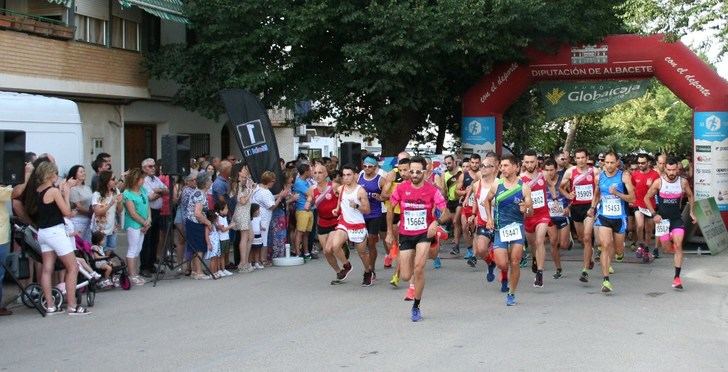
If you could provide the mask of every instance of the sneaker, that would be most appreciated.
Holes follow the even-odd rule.
[[[620,254],[615,254],[615,261],[619,263],[623,262],[624,256],[624,254],[618,255]]]
[[[145,284],[146,282],[144,279],[139,276],[132,276],[131,279],[132,284],[136,286],[141,286]]]
[[[537,273],[538,269],[535,256],[532,258],[532,262],[531,269],[534,274],[536,274]]]
[[[672,284],[672,288],[680,290],[684,289],[683,288],[680,277],[675,277]]]
[[[223,270],[222,271],[225,276],[231,276],[234,274],[226,269],[225,269]]]
[[[366,287],[367,287],[371,286],[372,282],[372,273],[370,272],[365,272],[363,275],[363,280],[361,286]]]
[[[433,263],[433,268],[436,269],[440,269],[442,266],[441,261],[439,256],[438,256],[434,258]]]
[[[376,273],[375,271],[370,272],[372,273],[371,281],[373,285],[375,283],[377,278]]]
[[[465,259],[469,259],[474,256],[472,247],[468,247],[466,250],[466,253],[463,258]]]
[[[495,263],[490,263],[492,264],[489,264],[487,269],[486,278],[487,282],[493,282],[495,278],[494,271],[495,267],[496,267]]]
[[[391,256],[387,254],[388,255],[385,255],[383,262],[384,267],[387,268],[391,268],[393,260]]]
[[[608,293],[613,291],[613,288],[609,280],[604,280],[602,284],[601,292]]]
[[[515,294],[511,293],[508,293],[506,297],[506,305],[508,306],[512,306],[516,305],[516,303]]]
[[[345,281],[348,277],[351,271],[352,271],[352,267],[350,263],[351,262],[347,262],[343,265],[343,269],[339,272],[342,274],[340,279],[341,281]]]
[[[645,250],[643,245],[641,243],[637,248],[635,252],[635,255],[638,259],[643,257],[644,253]]]
[[[525,268],[527,265],[527,263],[529,256],[527,253],[524,253],[519,264],[520,269],[521,268]]]
[[[614,270],[612,266],[610,265],[608,269],[609,274],[614,274],[615,271]]]
[[[397,273],[394,273],[391,278],[390,283],[394,288],[398,287],[400,281],[399,277]]]
[[[658,248],[654,248],[652,252],[654,259],[658,259],[660,256]]]
[[[506,279],[501,281],[501,287],[500,291],[503,293],[509,292],[508,291],[509,289],[508,284],[508,280]]]
[[[451,249],[450,254],[451,255],[459,255],[460,253],[460,251],[459,246],[456,245]]]
[[[580,276],[579,281],[586,283],[589,281],[589,276],[587,271],[585,270],[583,270]]]
[[[588,267],[589,270],[592,270],[594,267],[594,261],[590,261]]]
[[[68,315],[72,316],[83,315],[87,315],[91,314],[91,311],[79,305],[78,305],[74,308],[69,307],[68,310]]]
[[[411,311],[411,320],[414,322],[420,321],[422,318],[420,309],[417,307],[413,307]]]
[[[415,290],[414,285],[410,285],[407,291],[406,295],[404,299],[406,301],[413,301],[414,299]]]
[[[304,261],[310,261],[312,258],[311,254],[304,254],[303,259],[304,257]]]
[[[467,263],[470,267],[475,268],[477,261],[477,260],[476,256],[473,256],[467,259]]]
[[[262,270],[264,269],[264,265],[262,263],[258,262],[257,262],[253,265],[255,265],[255,269]]]
[[[599,262],[600,260],[601,253],[601,249],[598,245],[598,247],[595,247],[594,252],[594,261]]]
[[[243,273],[249,273],[255,270],[254,269],[254,268],[250,265],[244,265],[239,267],[238,272]]]
[[[228,275],[225,275],[222,271],[221,269],[214,274],[218,277],[216,278],[221,278],[226,276]]]
[[[63,310],[62,309],[52,306],[50,307],[45,308],[45,311],[46,315],[52,315],[62,313]]]
[[[553,279],[560,279],[564,277],[564,275],[562,271],[562,269],[557,269],[557,270],[553,275]]]
[[[537,288],[542,288],[543,286],[543,273],[537,271],[533,286]]]

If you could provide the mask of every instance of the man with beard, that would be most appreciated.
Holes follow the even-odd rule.
[[[492,251],[489,249],[490,245],[494,238],[494,231],[487,228],[487,221],[491,218],[485,206],[485,200],[492,186],[496,179],[498,159],[496,153],[490,152],[484,157],[481,167],[481,178],[474,183],[471,191],[474,195],[475,204],[473,208],[472,216],[469,219],[469,225],[473,225],[475,229],[474,247],[475,251],[475,255],[468,260],[468,264],[474,268],[476,264],[476,257],[481,257],[486,261],[487,265],[486,278],[487,282],[491,282],[495,279],[494,272],[495,264]],[[501,272],[501,282],[506,284],[502,287],[502,291],[507,291],[507,271]]]
[[[400,184],[391,196],[390,201],[393,207],[400,206],[401,216],[398,228],[400,252],[399,261],[401,279],[406,280],[412,278],[415,286],[414,301],[411,312],[411,320],[415,322],[421,320],[421,313],[419,307],[425,284],[424,269],[427,257],[431,255],[430,248],[440,223],[435,217],[434,210],[438,210],[442,220],[448,220],[449,212],[446,207],[446,201],[435,185],[425,182],[427,162],[422,156],[414,156],[410,162],[410,181]],[[385,241],[389,244],[393,243],[395,237],[393,223],[393,217],[388,214],[387,219],[388,232]]]
[[[652,168],[647,154],[642,153],[637,156],[637,170],[631,172],[632,181],[635,189],[635,205],[636,209],[634,212],[637,241],[637,254],[638,258],[649,254],[649,249],[654,229],[653,215],[649,212],[644,198],[652,183],[660,178],[659,173]],[[653,198],[650,203],[653,210],[657,207]],[[620,257],[617,257],[618,262]]]
[[[533,250],[534,255],[533,260],[532,271],[536,274],[533,286],[539,288],[543,287],[543,272],[545,257],[545,241],[547,232],[551,235],[556,235],[556,228],[551,221],[548,207],[546,203],[546,182],[538,167],[537,153],[533,150],[527,150],[524,154],[522,164],[521,180],[528,185],[531,191],[532,205],[532,214],[525,217],[524,227],[529,245]]]
[[[558,176],[558,172],[556,167],[556,163],[552,158],[545,159],[543,171],[546,183],[546,198],[548,205],[549,213],[554,229],[548,231],[551,249],[552,259],[556,268],[556,271],[553,276],[554,279],[559,279],[563,277],[560,255],[560,249],[570,249],[571,241],[570,222],[568,216],[568,200],[564,195],[559,192],[559,185],[561,180]]]
[[[477,154],[472,154],[468,163],[469,168],[464,170],[462,174],[458,178],[457,182],[456,193],[462,200],[461,216],[456,216],[454,219],[455,223],[459,223],[462,229],[462,233],[468,247],[464,258],[468,259],[473,256],[472,243],[472,233],[468,228],[467,222],[472,213],[472,208],[475,204],[474,199],[474,194],[471,193],[472,187],[472,183],[480,178],[480,173],[481,157]],[[459,253],[459,249],[456,253],[455,254]]]
[[[674,262],[675,272],[672,287],[679,290],[684,289],[680,278],[683,256],[682,246],[685,230],[684,223],[682,219],[682,202],[683,196],[687,197],[690,210],[689,214],[693,223],[696,223],[693,207],[694,203],[694,196],[687,180],[678,176],[678,158],[671,158],[666,161],[663,176],[652,183],[644,199],[645,203],[653,216],[656,227],[656,231],[663,248],[667,251],[674,251]],[[653,208],[649,201],[653,199],[657,194],[657,209]]]
[[[379,235],[382,224],[386,223],[386,220],[383,221],[383,201],[386,199],[382,196],[383,190],[387,189],[389,185],[386,184],[386,177],[378,173],[379,168],[377,161],[371,154],[363,159],[363,169],[358,176],[357,183],[363,187],[369,200],[370,212],[364,215],[366,225],[368,233],[367,237],[368,255],[372,269],[373,280],[376,280],[375,268],[377,256],[377,251],[376,244],[379,240]]]

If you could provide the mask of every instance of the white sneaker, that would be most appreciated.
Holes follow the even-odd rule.
[[[232,276],[233,274],[233,273],[225,269],[223,270],[222,271],[225,276]]]
[[[257,262],[255,264],[255,268],[259,270],[265,269],[264,268],[264,267],[261,263]]]
[[[132,276],[131,279],[132,284],[138,286],[144,285],[146,282],[144,279],[139,276]]]

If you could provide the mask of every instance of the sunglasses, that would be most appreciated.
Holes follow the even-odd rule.
[[[374,168],[377,166],[373,165],[365,164],[367,165],[363,165],[363,168]]]
[[[481,168],[494,168],[494,166],[492,165],[481,165]]]

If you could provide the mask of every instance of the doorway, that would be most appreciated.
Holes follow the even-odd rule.
[[[124,167],[125,170],[137,167],[141,167],[141,163],[144,159],[149,158],[157,159],[156,125],[152,124],[125,124],[124,133],[125,148],[124,155],[125,162]]]

